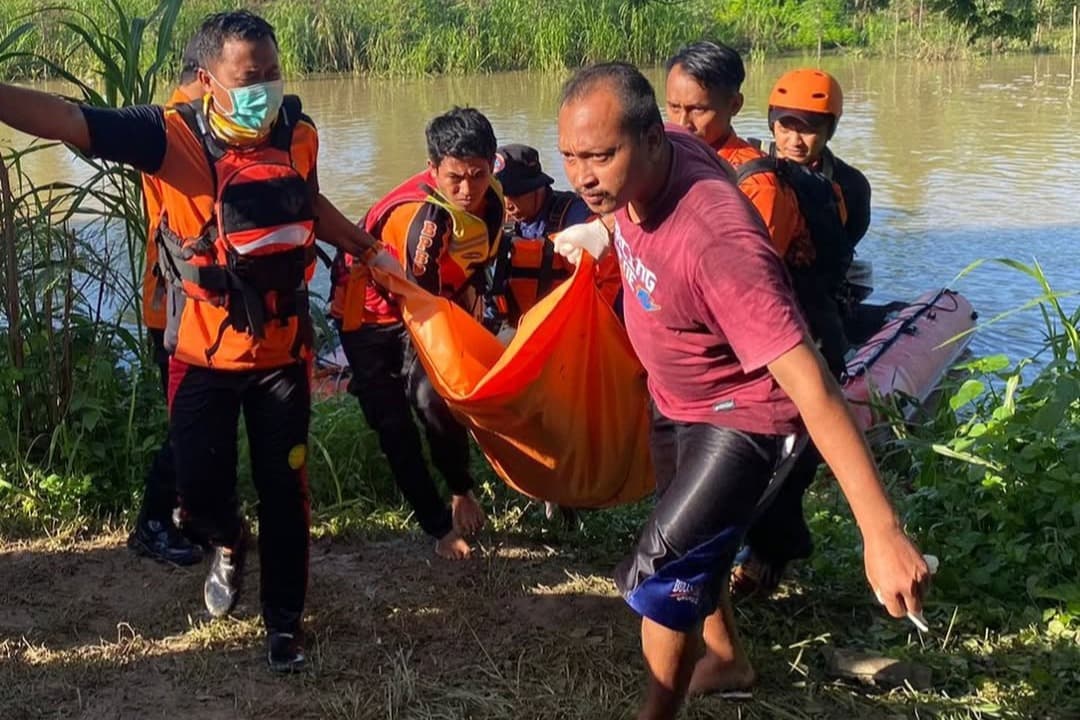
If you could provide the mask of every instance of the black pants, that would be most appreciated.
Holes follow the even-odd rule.
[[[811,442],[797,461],[789,477],[768,509],[747,533],[747,543],[761,559],[776,565],[809,557],[813,550],[812,538],[805,521],[803,499],[806,491],[815,478],[823,458]],[[880,305],[859,304],[851,316],[845,316],[836,302],[830,299],[806,308],[807,314],[830,370],[838,380],[844,369],[843,358],[850,344],[863,344],[884,325],[889,315],[905,307],[905,303],[897,302]]]
[[[838,301],[831,296],[825,295],[804,301],[800,294],[800,303],[810,327],[812,336],[819,345],[819,349],[833,375],[839,378],[846,368],[845,356],[850,346],[846,335],[844,313]]]
[[[785,437],[747,433],[704,423],[675,422],[654,411],[650,444],[657,480],[657,502],[640,536],[633,556],[620,564],[615,575],[616,584],[631,607],[640,614],[674,630],[687,631],[715,610],[721,591],[727,584],[730,567],[745,531],[784,479]]]
[[[453,416],[446,403],[433,388],[413,348],[403,324],[366,325],[355,331],[340,332],[341,343],[352,372],[349,391],[357,397],[368,425],[377,433],[381,447],[389,463],[396,483],[411,507],[422,529],[434,538],[441,538],[452,530],[452,516],[436,485],[423,456],[420,436],[411,414],[414,408],[424,429],[434,466],[440,471],[453,495],[463,495],[472,489],[473,481],[468,472],[469,444],[467,431]]]
[[[302,617],[307,584],[310,513],[306,463],[310,408],[310,383],[307,365],[297,364],[268,370],[229,372],[188,365],[173,358],[170,368],[170,435],[184,519],[193,534],[218,546],[232,546],[240,539],[242,526],[237,497],[237,452],[239,416],[242,409],[247,429],[253,483],[258,495],[259,541],[262,613],[268,629],[294,631]]]
[[[803,499],[806,491],[815,478],[822,458],[811,441],[797,460],[787,479],[768,508],[747,532],[747,543],[760,558],[773,564],[780,565],[792,560],[810,557],[813,549],[813,542],[804,516]],[[801,302],[815,339],[819,342],[821,353],[834,377],[839,379],[845,368],[844,358],[849,346],[845,330],[843,314],[839,305],[833,298],[823,295],[813,300]]]
[[[175,470],[169,441],[167,436],[153,459],[150,469],[145,479],[140,517],[141,521],[155,520],[162,523],[172,523],[172,510],[177,505],[177,492]],[[169,374],[169,354],[164,345],[164,334],[162,330],[150,329],[149,334],[152,342],[153,358],[159,370],[163,397],[167,399]]]

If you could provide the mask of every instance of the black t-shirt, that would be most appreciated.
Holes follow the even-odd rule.
[[[118,109],[81,106],[88,127],[91,144],[91,154],[97,158],[128,164],[145,173],[152,174],[159,170],[165,157],[167,139],[163,107],[155,105],[137,105]]]
[[[167,137],[165,122],[165,108],[157,105],[140,105],[121,108],[102,108],[80,105],[87,123],[91,143],[90,154],[100,159],[127,164],[142,172],[153,175],[161,168],[166,153]],[[316,165],[307,178],[313,197],[320,192]],[[314,122],[303,112],[299,118],[314,128]]]

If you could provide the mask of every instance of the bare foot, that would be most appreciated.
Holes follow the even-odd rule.
[[[453,523],[455,531],[462,536],[467,537],[474,535],[483,527],[486,521],[486,516],[472,492],[471,491],[463,495],[453,495],[451,504]]]
[[[722,660],[712,652],[706,652],[695,665],[688,691],[689,695],[703,695],[741,691],[749,691],[756,682],[758,676],[746,657],[734,661]]]
[[[471,554],[471,549],[468,544],[456,531],[452,530],[436,541],[435,550],[436,554],[443,559],[452,560],[465,560],[469,558]]]

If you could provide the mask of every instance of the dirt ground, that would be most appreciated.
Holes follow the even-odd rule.
[[[261,624],[257,615],[257,553],[251,553],[244,596],[234,618],[211,621],[201,604],[204,567],[176,568],[131,556],[118,532],[81,540],[40,540],[6,544],[0,550],[0,715],[8,720],[39,718],[419,718],[616,718],[632,716],[644,676],[637,650],[637,620],[617,596],[607,574],[611,565],[567,548],[556,549],[511,538],[481,543],[477,557],[463,564],[436,560],[427,541],[413,534],[378,541],[323,538],[313,543],[308,608],[308,672],[289,677],[276,677],[266,670]],[[717,699],[695,700],[685,718],[813,717],[897,717],[894,713],[847,689],[814,688],[804,682],[800,649],[751,647],[765,680],[752,703],[734,703]]]
[[[618,634],[620,647],[632,647],[635,625],[608,583],[574,575],[573,561],[543,547],[490,547],[469,563],[438,562],[427,542],[417,537],[371,542],[316,541],[312,551],[308,625],[310,671],[296,677],[278,678],[266,671],[257,601],[257,552],[247,570],[245,592],[234,619],[211,621],[200,605],[205,566],[178,569],[131,556],[120,533],[55,547],[48,540],[7,546],[0,553],[0,713],[5,718],[307,717],[364,718],[530,716],[530,694],[542,695],[546,715],[565,701],[569,717],[575,696],[583,692],[604,699],[614,716],[623,712],[636,680],[635,656],[629,652],[622,667],[610,657],[598,668],[588,659]],[[581,647],[576,659],[559,650],[559,667],[545,668],[545,652],[569,639]]]

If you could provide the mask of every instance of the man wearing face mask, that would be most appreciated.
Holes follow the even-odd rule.
[[[157,178],[161,192],[162,265],[169,280],[166,345],[172,353],[169,378],[170,436],[184,523],[211,547],[212,563],[203,591],[209,614],[219,618],[234,609],[240,588],[248,539],[247,525],[239,514],[236,492],[238,414],[245,412],[253,479],[259,498],[262,615],[268,632],[268,662],[274,671],[293,671],[304,665],[302,618],[306,593],[309,523],[306,456],[310,403],[310,317],[307,304],[307,277],[315,236],[353,254],[381,263],[375,240],[345,217],[319,193],[316,170],[317,133],[295,97],[283,97],[277,42],[271,26],[256,15],[241,11],[211,15],[201,24],[196,52],[204,97],[189,104],[106,109],[81,106],[39,91],[0,84],[0,122],[31,135],[63,141],[89,155],[128,164]]]
[[[480,530],[486,519],[472,491],[473,481],[468,471],[469,445],[467,430],[452,416],[444,400],[435,392],[410,342],[396,304],[381,287],[367,282],[365,273],[352,273],[344,256],[334,262],[331,311],[353,374],[349,389],[358,399],[367,422],[376,432],[395,479],[422,529],[436,540],[435,553],[446,559],[466,559],[471,553],[466,537]],[[362,224],[397,257],[409,278],[429,292],[449,298],[478,315],[482,308],[486,268],[494,255],[501,232],[504,210],[501,188],[492,176],[496,145],[495,133],[486,117],[474,108],[455,108],[431,120],[426,129],[428,167],[399,185],[369,210]],[[449,509],[439,494],[425,460],[412,413],[414,409],[424,428],[433,463],[444,477],[453,497]]]

